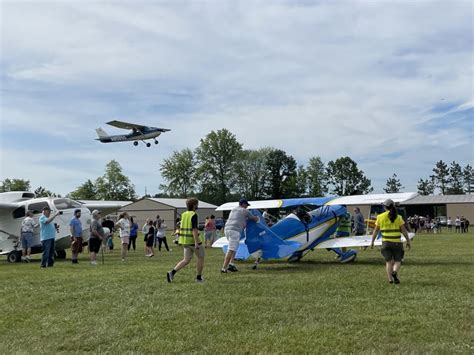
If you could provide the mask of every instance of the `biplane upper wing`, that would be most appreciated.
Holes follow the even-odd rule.
[[[267,200],[249,201],[250,207],[249,205],[248,209],[265,209],[282,208],[286,208],[307,205],[321,206],[325,204],[334,199],[334,197],[318,197],[316,198],[297,198],[289,199],[271,200]],[[215,211],[220,211],[231,210],[238,206],[238,202],[229,202],[231,203],[226,203],[218,207]]]
[[[107,123],[107,124],[121,129],[135,129],[141,131],[147,129],[153,129],[158,130],[164,132],[170,131],[170,129],[161,128],[155,127],[151,127],[137,124],[131,123],[115,120],[108,122]]]
[[[392,199],[396,203],[402,203],[415,197],[419,194],[415,193],[390,193],[388,194],[379,194],[357,195],[349,196],[337,197],[326,203],[328,205],[345,205],[349,206],[354,205],[374,205],[381,204],[387,199]]]

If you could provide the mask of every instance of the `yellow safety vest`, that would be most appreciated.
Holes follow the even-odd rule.
[[[391,222],[389,215],[389,210],[377,216],[376,226],[379,226],[382,236],[382,241],[395,242],[401,243],[401,232],[400,227],[405,223],[400,215],[398,215],[394,222]]]
[[[192,217],[197,214],[196,213],[195,211],[185,211],[181,216],[180,229],[179,234],[178,243],[182,245],[194,245],[195,243],[194,236],[193,238]]]

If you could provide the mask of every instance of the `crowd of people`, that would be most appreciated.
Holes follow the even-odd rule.
[[[443,221],[439,218],[432,218],[428,215],[424,216],[415,215],[407,218],[407,222],[410,230],[416,233],[441,233],[445,227],[448,232],[461,233],[465,233],[469,232],[470,221],[463,216],[457,216],[454,220],[450,217],[447,218],[447,220]]]
[[[409,248],[408,231],[435,233],[441,231],[441,220],[437,218],[414,216],[408,218],[406,224],[398,213],[393,201],[387,200],[384,204],[386,212],[378,215],[373,232],[372,247],[377,233],[382,232],[382,254],[386,261],[387,276],[391,283],[399,283],[398,274],[403,251],[400,236],[404,235]],[[172,282],[177,272],[189,264],[195,254],[197,258],[196,271],[196,282],[203,282],[202,274],[204,266],[205,248],[211,246],[217,237],[216,219],[214,215],[206,217],[204,228],[204,238],[200,235],[197,211],[199,202],[196,198],[189,198],[186,202],[187,210],[175,222],[173,237],[175,243],[183,246],[184,256],[166,276],[168,282]],[[113,239],[114,232],[119,231],[121,260],[126,263],[130,249],[136,251],[136,242],[139,226],[127,212],[122,212],[115,223],[109,218],[102,219],[101,211],[93,210],[88,245],[91,265],[97,265],[97,255],[101,250],[111,252],[114,247]],[[43,253],[41,261],[41,268],[52,267],[54,263],[54,242],[57,230],[54,220],[61,212],[52,213],[50,207],[44,207],[37,225],[34,221],[32,211],[27,211],[21,227],[21,240],[23,251],[22,261],[29,262],[31,253],[33,230],[39,226]],[[248,211],[249,203],[246,199],[241,199],[238,206],[231,210],[224,232],[228,245],[221,270],[222,274],[238,271],[234,261],[242,233],[249,219],[256,222],[260,219]],[[150,258],[155,255],[155,248],[161,251],[163,247],[170,252],[166,236],[167,224],[158,214],[155,219],[147,219],[142,228],[145,245],[145,257]],[[352,215],[348,212],[341,219],[335,233],[335,238],[365,235],[367,223],[359,208],[355,207]],[[78,254],[83,251],[83,229],[80,209],[76,209],[70,223],[72,263],[78,264]],[[453,219],[449,216],[446,222],[447,229],[456,233],[468,233],[470,221],[463,216]],[[271,225],[279,220],[265,210],[262,216],[267,224]]]

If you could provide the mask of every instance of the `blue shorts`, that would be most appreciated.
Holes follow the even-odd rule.
[[[21,232],[21,240],[22,248],[25,249],[31,248],[33,243],[33,233],[31,232]]]

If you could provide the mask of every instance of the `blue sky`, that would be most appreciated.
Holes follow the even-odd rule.
[[[435,162],[441,160],[474,165],[473,32],[473,10],[471,1],[335,1],[248,1],[159,2],[94,1],[32,2],[1,1],[0,106],[0,178],[27,178],[35,188],[40,185],[59,193],[66,194],[88,179],[94,179],[103,173],[105,163],[112,159],[118,160],[135,185],[138,194],[158,192],[161,179],[158,166],[172,151],[195,146],[211,130],[227,128],[250,150],[270,145],[284,150],[304,165],[312,155],[320,155],[325,162],[347,155],[356,160],[379,192],[390,175],[397,173],[407,191],[416,191],[417,179],[428,177]],[[105,145],[97,142],[94,129],[100,126],[111,133],[121,132],[104,124],[113,118],[173,129],[161,137],[159,146],[150,148],[123,143]]]

